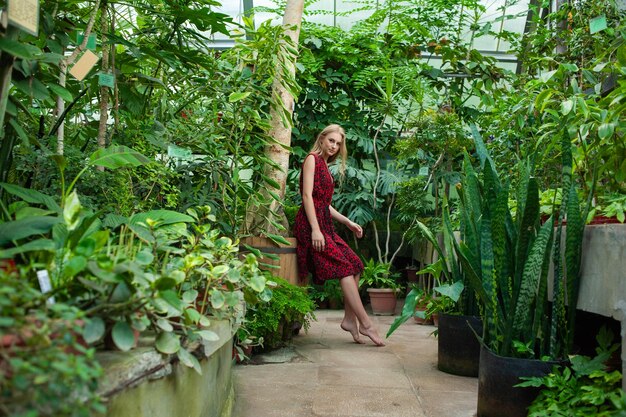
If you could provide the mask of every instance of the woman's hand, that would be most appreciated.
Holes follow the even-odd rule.
[[[350,221],[349,221],[348,225],[347,225],[350,230],[354,232],[357,237],[357,238],[361,238],[363,235],[363,230],[361,226],[354,222]]]
[[[320,252],[324,251],[325,247],[325,239],[323,234],[318,230],[314,230],[316,231],[312,231],[312,245],[314,249],[315,250]]]

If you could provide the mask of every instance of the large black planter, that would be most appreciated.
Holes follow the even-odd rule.
[[[482,334],[482,323],[479,317],[441,314],[439,318],[438,335],[438,369],[444,372],[456,375],[474,377],[478,376],[480,351],[480,345],[476,336]]]
[[[551,362],[527,359],[504,357],[495,354],[483,346],[480,352],[479,381],[478,392],[478,417],[527,417],[527,409],[539,393],[540,388],[530,387],[519,388],[513,387],[521,382],[520,377],[543,376],[549,373],[558,362]]]

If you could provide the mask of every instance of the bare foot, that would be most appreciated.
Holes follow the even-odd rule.
[[[374,326],[368,327],[370,328],[364,328],[366,327],[362,326],[359,328],[359,332],[363,335],[367,336],[368,337],[373,341],[375,345],[380,347],[385,345],[384,341],[379,336],[377,331]]]
[[[364,343],[360,338],[359,334],[358,325],[356,322],[350,322],[344,319],[341,324],[340,327],[345,331],[349,332],[352,336],[354,340],[355,343],[363,344]]]

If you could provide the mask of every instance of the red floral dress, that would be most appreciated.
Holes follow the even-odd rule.
[[[359,274],[363,271],[363,263],[350,247],[337,235],[329,209],[334,191],[334,182],[324,159],[313,152],[315,159],[314,182],[312,195],[316,214],[320,229],[325,239],[325,251],[316,251],[312,246],[312,231],[305,212],[304,206],[300,207],[295,220],[294,234],[297,240],[297,256],[300,280],[304,281],[310,272],[312,273],[314,282],[320,284],[329,279],[338,279],[349,276]],[[302,193],[302,174],[300,180],[300,189]]]

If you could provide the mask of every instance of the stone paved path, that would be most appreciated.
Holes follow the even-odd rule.
[[[318,310],[316,314],[317,318],[307,334],[303,332],[294,338],[293,346],[267,355],[257,355],[252,359],[259,364],[238,365],[233,369],[236,396],[233,417],[466,417],[474,417],[476,408],[477,379],[446,374],[437,370],[437,339],[431,334],[436,327],[418,325],[410,321],[401,326],[386,342],[388,346],[377,348],[371,343],[360,345],[353,343],[351,337],[339,327],[343,312],[335,310]],[[382,336],[388,329],[394,317],[377,317],[371,315]]]

